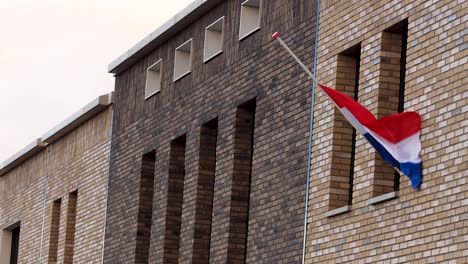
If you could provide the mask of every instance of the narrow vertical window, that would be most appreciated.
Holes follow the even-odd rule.
[[[155,150],[142,156],[142,158],[139,198],[138,205],[138,223],[137,230],[136,253],[135,263],[148,263],[150,241],[152,220],[153,194],[155,166]]]
[[[185,171],[185,159],[186,137],[185,135],[171,141],[170,148],[168,186],[166,217],[163,260],[164,263],[178,263],[180,240],[181,219],[183,198]]]
[[[205,63],[216,56],[223,52],[223,45],[224,23],[224,17],[221,17],[210,25],[205,29],[205,33],[204,54],[204,61]]]
[[[198,177],[196,199],[195,219],[194,230],[193,253],[193,259],[201,263],[209,263],[210,245],[211,231],[213,204],[214,186],[216,163],[217,130],[218,124],[217,119],[215,119],[202,125],[200,133],[199,143],[199,152]]]
[[[338,110],[334,108],[331,167],[329,202],[329,210],[333,210],[345,206],[352,204],[355,150],[356,142],[356,131],[352,126]],[[355,100],[358,100],[360,61],[360,55],[361,45],[358,44],[338,54],[337,58],[336,81],[336,89],[348,95]]]
[[[190,39],[178,47],[177,47],[175,51],[174,66],[174,82],[182,78],[187,75],[191,72],[192,50],[192,39]]]
[[[241,5],[240,24],[239,35],[239,39],[241,40],[247,37],[253,33],[260,29],[261,12],[261,8],[262,0],[245,0]]]
[[[11,255],[10,264],[17,264],[18,262],[19,250],[20,232],[20,226],[18,226],[11,230],[12,239],[11,240],[11,252],[10,257]]]
[[[402,40],[401,43],[401,47],[400,70],[400,75],[399,90],[398,113],[402,113],[404,111],[405,91],[406,68],[407,45],[408,29],[408,20],[404,20],[399,27],[400,28],[396,31],[401,33]],[[394,176],[394,190],[399,192],[400,182],[400,174],[395,171]]]
[[[234,141],[234,164],[232,180],[232,189],[230,218],[228,260],[245,260],[247,256],[247,246],[250,197],[254,140],[254,128],[256,101],[252,100],[239,106],[236,113]]]
[[[18,261],[19,257],[20,227],[20,222],[18,222],[2,230],[1,229],[0,254],[0,263],[11,264],[15,264],[19,263]]]
[[[54,201],[52,205],[51,220],[50,232],[49,249],[49,254],[48,259],[49,263],[56,263],[57,261],[58,243],[59,235],[60,221],[61,203],[61,199],[57,199],[59,200]]]
[[[380,64],[379,92],[378,99],[378,108],[377,117],[380,118],[400,112],[404,110],[405,77],[406,65],[406,54],[407,38],[408,22],[405,20],[394,25],[382,32]],[[399,190],[399,174],[378,155],[376,156],[375,163],[376,168],[375,171],[373,189],[373,197]]]
[[[68,197],[68,202],[66,219],[65,234],[65,242],[64,259],[64,263],[73,263],[74,244],[75,240],[76,215],[77,211],[77,207],[78,191],[73,191],[75,192],[70,193]]]
[[[159,92],[161,88],[161,84],[162,60],[160,59],[155,63],[149,67],[148,66],[146,78],[145,93],[145,99],[147,99],[153,95]]]

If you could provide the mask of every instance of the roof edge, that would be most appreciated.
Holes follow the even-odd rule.
[[[97,114],[104,110],[107,106],[111,104],[113,99],[113,92],[100,96],[95,99],[83,107],[60,123],[45,133],[41,137],[45,143],[50,144],[56,141]]]
[[[53,143],[73,130],[94,116],[101,112],[113,103],[113,91],[107,94],[99,96],[53,128],[31,143],[10,157],[0,164],[0,176],[5,174],[36,154],[45,149],[47,145]]]
[[[125,70],[154,49],[193,21],[197,19],[210,9],[222,1],[223,0],[195,0],[182,10],[150,34],[144,38],[108,65],[108,72],[111,73],[118,74]]]
[[[0,164],[0,176],[4,175],[6,173],[36,154],[45,148],[47,144],[43,142],[41,138],[38,138],[32,142],[16,153]]]

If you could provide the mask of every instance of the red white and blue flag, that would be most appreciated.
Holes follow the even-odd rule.
[[[421,143],[419,139],[421,119],[419,114],[414,112],[405,112],[378,119],[369,111],[363,106],[348,96],[335,90],[319,84],[320,88],[325,92],[355,129],[361,133],[386,161],[409,177],[413,188],[418,188],[422,180],[422,163],[419,157],[421,149]]]
[[[409,177],[413,188],[417,189],[421,183],[422,179],[422,163],[419,157],[421,149],[420,134],[421,118],[419,114],[414,112],[405,112],[378,119],[364,107],[346,95],[335,90],[319,84],[311,72],[289,48],[279,36],[279,32],[275,32],[271,37],[277,40],[298,63],[310,77],[325,92],[355,129],[361,133],[386,161],[390,163],[396,170],[403,173]]]

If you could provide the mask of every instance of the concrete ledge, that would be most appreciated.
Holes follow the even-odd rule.
[[[110,73],[118,74],[125,70],[136,62],[141,58],[145,56],[160,45],[162,43],[196,20],[218,4],[222,2],[222,0],[195,0],[181,11],[135,45],[109,64],[108,69]]]
[[[39,138],[34,141],[22,149],[6,160],[0,164],[0,176],[1,176],[5,174],[12,169],[31,157],[35,155],[46,147],[46,143],[41,140],[43,139]]]
[[[56,141],[60,138],[64,136],[74,129],[82,124],[94,116],[108,107],[112,102],[113,92],[100,96],[76,112],[53,128],[42,135],[42,140],[48,144],[52,143]]]
[[[0,164],[0,176],[5,174],[25,161],[46,148],[47,145],[56,141],[97,114],[106,109],[113,101],[113,92],[100,96],[76,112],[68,118],[47,132],[40,138],[37,139]]]
[[[394,191],[386,194],[371,198],[367,200],[367,205],[371,205],[379,203],[399,197],[398,196],[398,192]]]
[[[351,210],[351,206],[349,204],[348,206],[344,206],[327,212],[325,213],[325,217],[331,217],[345,213]]]

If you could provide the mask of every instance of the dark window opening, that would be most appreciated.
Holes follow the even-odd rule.
[[[150,242],[152,221],[153,193],[154,191],[154,180],[156,156],[155,151],[144,154],[142,157],[140,184],[138,207],[137,230],[136,252],[135,257],[135,263],[148,263]]]
[[[333,124],[332,160],[330,186],[329,210],[335,209],[352,204],[353,190],[354,167],[356,142],[356,131],[341,113],[335,108]],[[359,43],[342,52],[337,56],[336,85],[337,90],[346,94],[357,101],[358,99],[360,64],[361,43]]]
[[[68,199],[68,204],[66,220],[65,233],[65,240],[64,263],[73,263],[74,246],[75,238],[76,218],[77,210],[78,192],[77,190],[69,194]]]
[[[17,264],[18,262],[19,251],[20,231],[20,227],[18,224],[18,226],[11,230],[11,247],[10,260],[10,264]]]
[[[255,119],[256,101],[253,99],[237,107],[235,124],[234,147],[234,164],[232,180],[231,199],[232,203],[236,205],[235,208],[231,208],[230,214],[230,218],[228,260],[237,260],[241,259],[246,261],[247,255],[248,231],[250,198],[252,174],[252,166],[254,147],[254,135]]]
[[[399,76],[398,99],[398,104],[397,109],[398,113],[404,112],[405,89],[406,67],[407,46],[408,28],[408,20],[406,19],[392,26],[384,31],[390,33],[397,35],[396,36],[400,41],[401,45],[400,46],[400,64],[399,62],[400,69]],[[399,191],[400,185],[400,175],[396,170],[393,176],[393,191]]]
[[[210,244],[212,223],[212,219],[214,192],[214,186],[216,166],[216,150],[217,144],[218,122],[216,118],[202,125],[201,128],[199,142],[199,153],[198,176],[196,196],[196,204],[194,230],[193,253],[193,260],[202,263],[208,263],[210,254]]]
[[[186,139],[185,135],[171,141],[170,148],[168,186],[166,214],[165,234],[163,260],[164,263],[178,263],[180,241],[181,221],[183,198],[185,171],[185,161]]]
[[[59,237],[60,221],[61,203],[61,199],[58,199],[53,202],[52,206],[51,219],[50,235],[49,244],[49,253],[48,260],[53,263],[57,262],[58,242]]]

